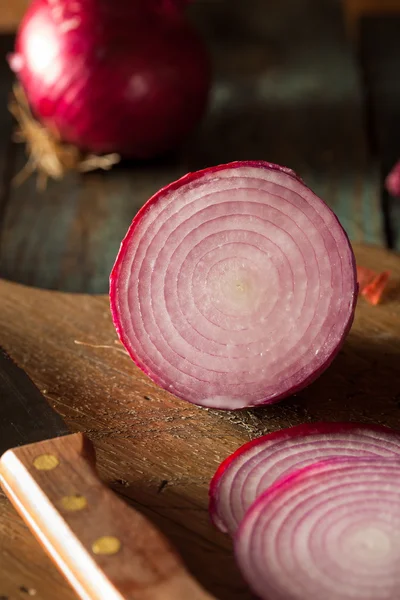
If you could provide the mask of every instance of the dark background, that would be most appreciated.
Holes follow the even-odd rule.
[[[13,46],[12,25],[0,38],[0,276],[29,285],[78,292],[107,293],[108,277],[121,240],[138,208],[159,188],[189,171],[230,160],[262,159],[292,167],[335,211],[353,242],[400,248],[400,201],[388,197],[381,182],[398,157],[400,96],[400,2],[395,0],[247,0],[200,0],[189,8],[190,18],[204,37],[212,56],[214,79],[209,108],[204,121],[179,152],[153,162],[141,163],[125,162],[108,173],[97,172],[83,176],[70,174],[60,183],[51,182],[44,193],[37,190],[35,176],[16,188],[11,181],[27,161],[23,146],[14,144],[11,138],[13,124],[7,106],[12,77],[4,56]],[[0,10],[4,23],[16,22],[23,9],[21,1]]]

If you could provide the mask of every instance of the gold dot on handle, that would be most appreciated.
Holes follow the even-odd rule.
[[[92,550],[94,554],[99,555],[113,555],[119,552],[121,548],[121,543],[119,539],[113,536],[104,536],[97,539],[92,545]]]
[[[87,507],[87,501],[85,497],[77,494],[77,495],[68,496],[62,497],[61,502],[63,508],[69,511],[78,511],[82,510]]]
[[[60,464],[58,459],[55,455],[49,454],[43,454],[36,457],[33,462],[33,466],[38,470],[45,471],[53,470],[55,468]]]

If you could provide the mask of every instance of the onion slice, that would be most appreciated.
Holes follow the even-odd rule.
[[[235,552],[242,573],[255,593],[266,600],[398,600],[400,584],[400,464],[398,460],[372,458],[368,459],[340,458],[320,462],[295,472],[278,482],[255,502],[242,521],[235,540]]]
[[[336,457],[379,457],[400,458],[400,435],[391,429],[378,426],[370,426],[354,423],[316,423],[302,425],[278,431],[258,438],[242,446],[222,463],[215,474],[210,485],[210,513],[212,521],[220,530],[234,534],[248,509],[259,496],[278,480],[294,470],[307,466],[320,460]]]
[[[357,294],[354,256],[348,238],[332,211],[289,169],[262,162],[237,162],[192,173],[164,188],[149,200],[135,217],[123,242],[110,278],[110,299],[114,323],[122,342],[137,365],[156,383],[179,397],[203,406],[224,409],[236,409],[274,402],[306,386],[325,370],[339,350],[352,322]]]

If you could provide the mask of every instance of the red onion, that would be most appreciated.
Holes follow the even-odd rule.
[[[396,197],[400,197],[400,160],[394,166],[386,178],[385,185],[387,190],[391,195]]]
[[[268,600],[396,600],[399,596],[400,576],[400,461],[387,459],[346,459],[342,458],[318,463],[295,472],[274,485],[253,504],[241,524],[235,540],[235,549],[238,562],[244,576],[255,593],[261,598]]]
[[[183,0],[51,0],[33,0],[26,13],[18,32],[15,53],[9,61],[23,87],[31,108],[38,119],[65,142],[73,144],[84,150],[98,153],[115,152],[137,158],[147,158],[166,151],[180,143],[200,119],[205,108],[209,86],[209,60],[204,46],[183,15]]]
[[[190,174],[164,188],[149,200],[135,217],[122,245],[111,275],[110,286],[111,307],[115,326],[122,342],[135,362],[158,384],[179,397],[206,407],[234,409],[274,402],[307,385],[325,370],[339,350],[352,322],[356,297],[356,281],[354,257],[348,239],[334,214],[291,170],[267,163],[248,161],[223,165]]]
[[[366,457],[370,456],[393,457],[400,457],[400,435],[396,432],[380,426],[370,426],[353,423],[318,423],[302,425],[278,431],[258,438],[242,446],[222,463],[214,476],[210,486],[210,514],[215,525],[224,532],[234,534],[247,511],[256,499],[275,482],[295,469],[307,466],[319,460],[341,456],[350,457]]]

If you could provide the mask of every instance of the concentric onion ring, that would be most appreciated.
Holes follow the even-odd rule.
[[[400,434],[390,429],[379,426],[370,426],[353,423],[314,423],[281,430],[258,438],[244,445],[221,463],[210,484],[210,515],[215,525],[220,529],[233,535],[251,504],[266,490],[279,479],[292,471],[309,465],[323,459],[338,457],[368,457],[379,456],[400,459]]]
[[[290,170],[263,162],[243,162],[224,165],[189,175],[163,189],[150,199],[136,216],[123,242],[110,278],[110,295],[113,318],[120,339],[137,365],[158,384],[177,396],[203,406],[226,409],[234,409],[274,402],[310,383],[328,366],[337,353],[352,322],[356,297],[356,279],[354,257],[346,235],[332,211]]]
[[[266,600],[398,600],[400,585],[400,464],[398,460],[341,458],[318,463],[295,472],[274,485],[253,504],[241,524],[235,540],[235,549],[238,562],[244,576],[256,594]]]

